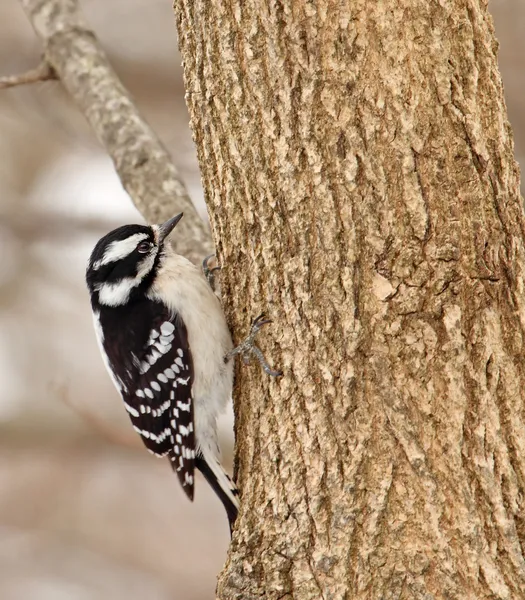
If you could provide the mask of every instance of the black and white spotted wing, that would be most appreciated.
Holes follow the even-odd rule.
[[[105,327],[103,311],[99,316],[104,333],[103,346],[116,384],[120,391],[134,428],[140,435],[147,448],[157,456],[168,456],[173,469],[177,474],[186,494],[193,499],[195,456],[195,440],[192,393],[193,375],[192,357],[189,349],[186,329],[181,319],[170,314],[162,304],[150,301],[146,301],[125,307],[131,314],[125,315],[120,328],[115,321],[115,314],[108,318],[112,319],[111,328]],[[123,356],[124,351],[132,354]],[[107,334],[113,332],[110,340]]]

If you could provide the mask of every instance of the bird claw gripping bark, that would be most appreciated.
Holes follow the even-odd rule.
[[[202,269],[205,276],[212,290],[216,293],[216,281],[215,276],[216,272],[222,268],[219,266],[217,266],[210,268],[209,264],[210,260],[215,257],[215,254],[210,254],[203,260],[202,265]]]
[[[260,349],[255,345],[255,339],[260,329],[265,325],[272,323],[271,319],[265,319],[265,315],[261,313],[253,322],[251,326],[250,332],[246,339],[228,353],[225,358],[225,361],[227,361],[236,355],[240,354],[245,364],[249,364],[252,355],[257,359],[266,374],[272,377],[277,377],[282,376],[283,372],[280,370],[273,370],[269,365]]]

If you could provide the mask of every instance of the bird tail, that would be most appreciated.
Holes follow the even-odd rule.
[[[227,513],[231,532],[237,516],[239,506],[238,489],[233,481],[228,475],[217,458],[211,451],[201,448],[198,452],[195,461],[196,468],[200,470],[206,480],[220,499],[224,506]]]

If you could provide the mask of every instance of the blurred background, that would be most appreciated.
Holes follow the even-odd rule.
[[[87,600],[96,599],[201,600],[214,598],[215,579],[224,561],[229,537],[227,522],[222,506],[202,480],[198,481],[195,504],[188,503],[167,463],[151,457],[129,425],[128,419],[102,365],[92,329],[91,314],[83,279],[86,260],[96,240],[113,227],[141,219],[118,182],[110,160],[99,146],[84,119],[55,81],[0,92],[0,457],[0,600]],[[171,0],[81,0],[84,13],[143,114],[168,147],[200,212],[205,214],[195,153],[189,130]],[[499,56],[519,163],[525,146],[525,0],[493,0],[490,5],[501,47]],[[16,0],[0,0],[0,75],[16,74],[38,65],[41,47]],[[232,449],[231,414],[222,422],[224,457],[230,463]]]
[[[85,263],[97,239],[119,224],[142,221],[121,186],[109,158],[99,146],[88,125],[55,81],[0,92],[0,600],[85,600],[98,599],[198,600],[214,598],[215,581],[225,559],[229,533],[225,511],[203,480],[198,480],[194,504],[185,499],[167,461],[156,459],[143,448],[104,369],[95,340],[88,297],[84,285]],[[201,213],[205,213],[196,158],[188,122],[171,0],[81,0],[82,10],[144,115],[169,149]],[[0,75],[20,73],[38,64],[41,47],[17,0],[0,0]],[[228,465],[232,454],[232,416],[223,422],[223,449]]]

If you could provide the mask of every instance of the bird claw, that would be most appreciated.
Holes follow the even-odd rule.
[[[253,322],[252,322],[250,334],[256,335],[257,333],[264,325],[269,324],[273,322],[271,319],[265,319],[265,315],[263,312],[262,314],[255,318]]]
[[[211,268],[209,266],[210,259],[216,255],[214,254],[209,254],[202,262],[202,268],[204,275],[207,279],[208,283],[214,292],[216,291],[216,286],[215,275],[216,271],[220,270],[221,268],[220,266],[216,266]]]
[[[245,365],[249,365],[251,356],[255,356],[255,357],[267,375],[274,377],[278,377],[283,375],[282,370],[275,370],[270,367],[261,350],[255,345],[255,338],[262,327],[273,322],[271,319],[266,319],[264,313],[254,319],[251,326],[250,331],[246,339],[228,353],[225,358],[226,363],[231,358],[237,354],[240,354]]]

